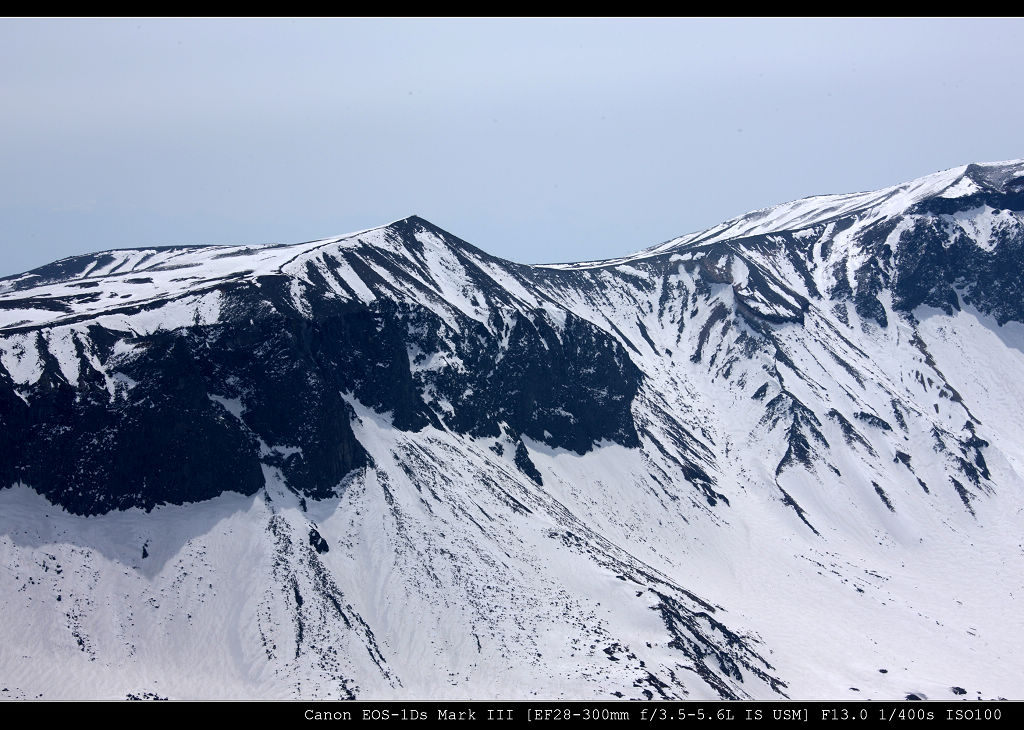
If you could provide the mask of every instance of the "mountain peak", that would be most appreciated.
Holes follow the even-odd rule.
[[[239,696],[359,697],[545,695],[689,700],[837,696],[854,684],[865,697],[1019,692],[1024,658],[1006,627],[1024,565],[1020,542],[1024,362],[1020,355],[1024,318],[1024,231],[1018,162],[961,167],[875,192],[810,198],[752,213],[653,253],[590,266],[528,267],[490,257],[417,215],[344,236],[288,245],[152,248],[78,256],[0,283],[0,569],[11,589],[0,591],[0,668],[11,696],[142,695],[157,686],[176,697]],[[997,560],[970,560],[980,544]]]
[[[965,175],[978,184],[996,192],[1006,193],[1011,192],[1020,192],[1024,187],[1024,160],[1020,159],[999,162],[981,163],[973,163],[966,166]]]
[[[999,162],[973,163],[943,170],[906,182],[875,190],[856,193],[817,195],[799,199],[747,213],[702,231],[685,235],[608,263],[639,259],[668,252],[730,240],[790,232],[806,231],[818,226],[846,219],[857,228],[865,228],[881,221],[928,208],[928,201],[936,199],[947,201],[962,199],[965,204],[988,204],[996,209],[1003,201],[1020,208],[1019,201],[1024,185],[1024,159]],[[938,207],[944,211],[955,212],[956,205],[948,202]],[[998,196],[1012,196],[1012,200],[1000,201]]]

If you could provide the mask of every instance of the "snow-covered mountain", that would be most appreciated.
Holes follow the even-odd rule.
[[[960,167],[877,192],[815,197],[762,210],[617,260],[529,267],[494,258],[417,216],[349,235],[296,245],[179,247],[112,251],[65,259],[0,283],[0,697],[283,697],[868,698],[1024,697],[1024,637],[1016,596],[1024,586],[1024,161]]]

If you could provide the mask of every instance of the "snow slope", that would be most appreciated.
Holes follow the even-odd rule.
[[[763,210],[614,261],[530,267],[496,259],[417,217],[357,233],[294,246],[214,247],[114,251],[72,258],[0,282],[0,510],[0,673],[5,697],[358,697],[885,698],[1022,697],[1024,645],[1015,597],[1024,591],[1022,399],[1024,395],[1024,162],[964,166],[872,193],[815,197]]]

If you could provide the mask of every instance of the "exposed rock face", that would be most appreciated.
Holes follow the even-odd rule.
[[[135,615],[153,580],[177,597],[144,629],[129,621],[108,636],[98,629],[97,587],[64,584],[45,569],[63,611],[53,624],[75,638],[75,649],[116,668],[126,647],[146,644],[176,616],[205,615],[208,600],[243,618],[240,646],[258,647],[234,685],[236,694],[278,693],[292,674],[291,695],[350,697],[426,692],[443,662],[481,697],[551,685],[553,666],[573,666],[588,677],[558,685],[562,695],[765,697],[783,694],[835,696],[835,689],[801,677],[796,649],[778,622],[787,598],[743,593],[743,582],[803,580],[818,601],[900,629],[886,639],[925,642],[945,604],[907,589],[940,574],[928,555],[953,554],[1001,530],[998,517],[1020,510],[1024,377],[1024,163],[965,166],[874,193],[811,198],[759,211],[620,260],[527,267],[494,258],[418,217],[338,238],[288,246],[144,248],[73,257],[0,282],[0,499],[14,500],[0,532],[11,589],[5,611],[29,612],[18,585],[58,559],[101,576],[146,557],[118,583],[117,615]],[[241,547],[219,543],[221,525],[255,553],[252,578],[226,578]],[[218,650],[190,629],[173,629],[196,661]],[[30,489],[66,511],[55,534],[32,501]],[[389,608],[392,593],[432,621],[430,631],[413,630],[408,609]],[[124,548],[94,536],[99,523],[132,533]],[[927,696],[967,684],[960,676],[935,677]],[[845,683],[887,697],[875,674]],[[875,579],[897,564],[915,566],[905,579]],[[826,641],[831,628],[810,622],[809,641]],[[994,602],[969,620],[984,625],[1003,603]],[[962,656],[928,659],[953,671]],[[903,607],[898,619],[878,617],[893,602]],[[199,518],[233,503],[231,517]],[[434,657],[419,672],[410,655]],[[122,693],[143,696],[153,687],[131,686]]]

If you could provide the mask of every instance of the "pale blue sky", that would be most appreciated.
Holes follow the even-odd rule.
[[[73,254],[115,247],[196,243],[298,242],[373,226],[416,213],[495,255],[529,263],[619,256],[751,210],[807,195],[872,189],[967,162],[1024,158],[1024,24],[1023,20],[525,20],[41,20],[0,20],[0,276]]]

